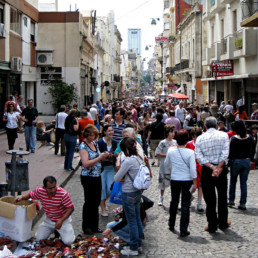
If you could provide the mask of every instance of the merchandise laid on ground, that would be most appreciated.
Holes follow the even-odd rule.
[[[22,258],[29,257],[46,257],[50,258],[55,257],[89,257],[87,258],[96,257],[111,257],[116,258],[120,257],[120,244],[124,242],[117,237],[103,238],[97,238],[96,236],[90,237],[85,237],[78,235],[74,243],[69,247],[63,244],[60,240],[56,238],[52,240],[42,240],[39,242],[37,242],[32,238],[26,242],[20,242],[17,247],[17,242],[5,237],[0,238],[0,257],[18,257]]]

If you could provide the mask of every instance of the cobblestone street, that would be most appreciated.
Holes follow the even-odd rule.
[[[258,257],[258,246],[257,244],[258,230],[257,224],[258,208],[257,183],[258,179],[258,171],[252,170],[249,175],[248,184],[248,194],[247,211],[241,211],[235,208],[229,208],[229,219],[232,223],[230,228],[223,232],[218,230],[216,234],[210,234],[203,229],[207,224],[205,213],[198,213],[196,210],[196,197],[192,203],[189,228],[191,235],[185,238],[179,238],[179,222],[180,218],[179,214],[177,218],[176,229],[176,233],[169,232],[167,224],[168,218],[168,211],[170,199],[170,188],[165,192],[164,207],[157,206],[157,203],[159,195],[159,191],[157,187],[157,182],[158,168],[152,168],[154,177],[152,185],[149,190],[145,192],[145,195],[155,202],[155,206],[147,211],[149,221],[145,229],[145,239],[143,242],[143,252],[139,257],[233,257]],[[83,190],[80,181],[80,168],[70,180],[65,188],[70,193],[75,206],[75,211],[72,216],[76,235],[82,233],[81,224],[83,198]],[[104,229],[106,224],[113,219],[113,214],[112,210],[116,205],[108,203],[109,211],[109,218],[100,217],[100,228]],[[236,208],[238,203],[240,194],[238,183],[236,197]],[[194,194],[197,198],[197,193]]]

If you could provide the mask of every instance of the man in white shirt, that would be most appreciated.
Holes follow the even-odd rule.
[[[238,108],[243,105],[243,99],[244,98],[240,97],[237,102],[236,105]]]
[[[92,107],[90,109],[90,113],[92,117],[93,121],[94,119],[94,124],[96,125],[98,121],[98,108],[96,104],[92,104]]]
[[[66,107],[65,105],[61,105],[60,110],[60,112],[56,114],[56,120],[55,131],[56,135],[55,148],[55,155],[57,155],[59,150],[59,142],[61,139],[61,156],[65,156],[65,144],[64,140],[65,126],[65,122],[67,116],[69,116],[65,113]]]
[[[186,111],[184,107],[184,103],[182,101],[178,104],[180,105],[176,108],[175,115],[175,117],[179,119],[181,123],[181,125],[183,125],[185,117]]]

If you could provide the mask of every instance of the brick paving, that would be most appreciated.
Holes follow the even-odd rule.
[[[230,228],[223,232],[218,230],[216,234],[210,234],[203,229],[207,224],[205,213],[200,213],[196,211],[196,203],[197,193],[195,193],[195,199],[192,203],[191,209],[189,229],[191,233],[187,238],[179,238],[179,224],[180,216],[177,217],[176,228],[176,233],[169,232],[167,224],[168,218],[168,211],[170,199],[170,189],[165,190],[164,207],[157,206],[157,203],[159,195],[159,191],[157,186],[158,176],[158,168],[153,168],[153,183],[149,190],[143,193],[148,197],[154,201],[155,205],[147,211],[149,221],[145,229],[145,239],[143,242],[143,253],[138,257],[232,257],[258,257],[258,247],[257,243],[258,231],[258,222],[257,218],[258,214],[258,197],[257,193],[258,171],[251,171],[249,175],[248,184],[248,194],[247,211],[241,211],[236,208],[229,208],[229,218],[232,223]],[[70,193],[75,206],[75,211],[72,216],[74,229],[76,234],[82,234],[81,223],[83,199],[83,189],[80,182],[80,168],[68,182],[65,188]],[[112,209],[118,206],[108,203],[109,211],[109,218],[100,217],[100,228],[104,229],[106,224],[113,219],[113,214]],[[236,196],[236,205],[239,200],[240,195],[238,182]]]

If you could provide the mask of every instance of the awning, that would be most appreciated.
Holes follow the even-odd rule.
[[[242,75],[237,75],[229,76],[219,77],[213,78],[215,77],[202,78],[201,81],[209,81],[224,80],[228,80],[239,79],[243,79],[247,78],[252,77],[252,76],[248,74],[244,74]]]
[[[10,68],[10,63],[9,62],[1,61],[0,62],[0,70],[4,70],[8,71],[12,70]]]

